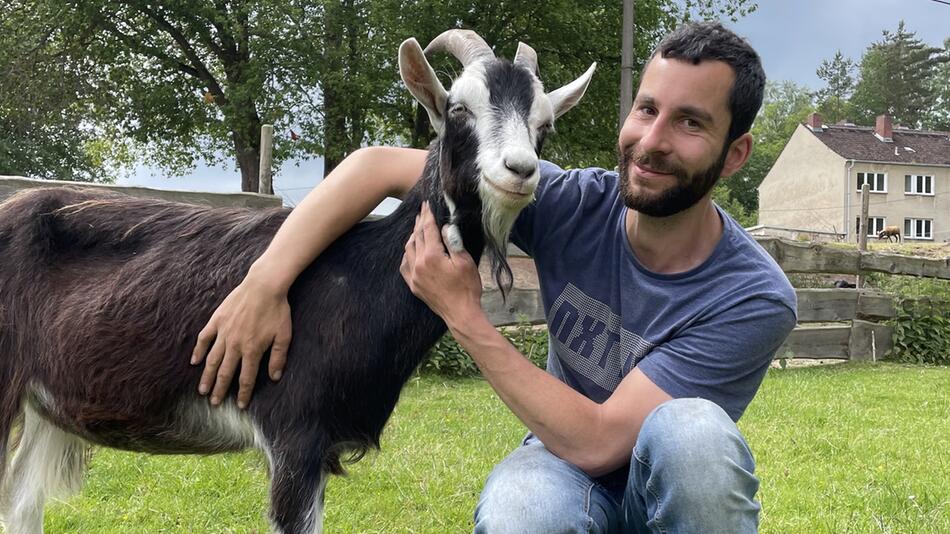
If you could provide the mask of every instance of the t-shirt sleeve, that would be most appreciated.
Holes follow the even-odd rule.
[[[734,421],[738,420],[754,396],[774,355],[796,324],[795,313],[785,304],[769,298],[754,297],[737,304],[723,312],[685,328],[683,332],[667,342],[657,346],[642,359],[637,366],[651,381],[674,398],[699,397],[715,402],[727,412]]]
[[[581,216],[584,212],[605,201],[612,201],[615,195],[612,191],[612,184],[605,177],[611,173],[603,169],[592,168],[565,170],[550,162],[542,160],[539,164],[540,177],[534,200],[523,209],[512,228],[510,241],[533,257],[549,233],[555,220],[560,227],[571,224],[572,220]]]

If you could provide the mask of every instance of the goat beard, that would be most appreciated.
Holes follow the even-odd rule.
[[[686,169],[665,157],[647,153],[638,152],[635,144],[625,147],[617,147],[620,188],[620,193],[626,206],[631,209],[652,217],[667,217],[681,212],[693,206],[706,196],[719,180],[728,152],[728,144],[724,147],[717,161],[708,167],[696,173],[690,174]],[[633,163],[645,166],[658,172],[672,174],[676,179],[676,183],[660,193],[652,195],[634,191],[631,184],[632,178],[630,168]]]
[[[513,285],[513,276],[512,271],[507,261],[507,246],[511,230],[521,210],[498,206],[491,202],[483,201],[482,214],[482,222],[485,233],[486,248],[491,264],[491,269],[494,279],[505,298]]]

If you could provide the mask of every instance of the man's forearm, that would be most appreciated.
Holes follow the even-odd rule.
[[[471,355],[486,378],[502,400],[523,423],[556,455],[595,475],[611,470],[615,466],[605,466],[600,455],[590,453],[603,449],[596,444],[600,437],[600,405],[581,395],[548,373],[538,368],[520,353],[500,334],[480,310],[470,312],[468,316],[449,324],[453,336]]]
[[[286,293],[300,273],[337,238],[366,216],[387,196],[401,197],[421,173],[425,156],[424,151],[377,148],[359,150],[342,161],[291,213],[276,234],[267,249],[252,267],[248,277],[276,293]]]

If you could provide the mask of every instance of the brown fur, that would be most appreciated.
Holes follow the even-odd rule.
[[[892,237],[896,238],[897,242],[901,242],[901,231],[899,227],[895,226],[886,226],[882,231],[878,233],[878,239],[887,239],[889,243]]]

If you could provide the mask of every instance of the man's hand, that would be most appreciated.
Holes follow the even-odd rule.
[[[205,395],[211,392],[211,403],[216,406],[222,402],[237,370],[240,365],[239,388],[237,400],[239,408],[244,409],[250,400],[263,354],[267,349],[271,349],[268,369],[271,380],[279,380],[283,370],[292,334],[290,308],[285,294],[269,291],[248,277],[232,291],[217,309],[199,335],[191,360],[192,365],[197,365],[207,356],[199,385],[199,393]]]
[[[424,203],[412,234],[406,244],[400,271],[412,293],[422,300],[449,325],[461,323],[474,312],[481,312],[480,300],[482,287],[477,265],[466,251],[447,251],[434,217],[427,204]]]

